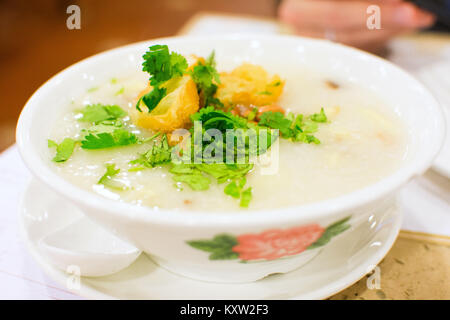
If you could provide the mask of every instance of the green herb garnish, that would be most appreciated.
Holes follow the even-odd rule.
[[[161,84],[175,77],[183,75],[188,65],[186,59],[181,55],[175,52],[169,53],[168,45],[154,45],[149,47],[148,51],[143,56],[144,61],[142,65],[143,69],[142,70],[150,74],[150,83],[154,89],[142,97],[137,103],[136,108],[141,112],[139,105],[141,101],[148,107],[148,112],[151,112],[158,104],[166,94],[166,88],[160,88]]]
[[[159,103],[164,97],[165,96],[167,91],[166,88],[161,88],[155,87],[154,89],[139,99],[136,105],[136,109],[141,112],[140,106],[141,100],[147,106],[148,110],[148,112],[151,112]]]
[[[126,88],[122,87],[117,91],[115,92],[115,96],[116,96],[120,95],[124,93],[125,89]]]
[[[173,52],[169,53],[168,45],[154,45],[150,46],[148,50],[143,56],[144,61],[142,65],[143,67],[142,71],[148,72],[151,76],[150,80],[150,84],[153,86],[157,85],[170,79],[175,76],[181,76],[184,72],[188,65],[186,59],[181,55]]]
[[[310,116],[310,119],[315,122],[318,122],[323,123],[327,122],[327,117],[324,111],[324,107],[323,109],[322,107],[320,113],[316,113]]]
[[[81,147],[84,149],[101,149],[122,146],[130,145],[138,143],[138,139],[136,135],[124,129],[120,128],[115,128],[112,132],[108,132],[92,133],[87,134],[81,142]]]
[[[202,171],[198,169],[195,164],[178,164],[173,166],[169,171],[174,174],[172,178],[176,182],[182,182],[188,184],[192,189],[197,191],[209,189],[210,183],[211,182],[209,178],[203,175]]]
[[[210,55],[205,61],[205,63],[199,61],[190,72],[191,76],[195,83],[196,83],[200,98],[200,107],[207,106],[223,107],[223,104],[216,98],[214,98],[214,94],[216,93],[218,86],[216,85],[220,84],[220,79],[219,74],[216,69],[215,52],[213,51]]]
[[[241,194],[241,188],[238,183],[235,182],[237,181],[233,181],[226,186],[224,190],[224,193],[233,197],[239,199]],[[245,179],[240,180],[243,181],[244,181],[244,185],[245,183]]]
[[[130,161],[130,164],[137,164],[144,168],[152,168],[156,166],[168,163],[171,161],[171,153],[172,149],[168,146],[167,137],[168,136],[164,135],[161,140],[159,144],[158,143],[154,143],[151,149],[144,153],[140,155],[137,159]],[[150,138],[153,139],[157,137],[157,134]]]
[[[223,139],[222,144],[224,148],[223,156],[226,157],[226,152],[227,144],[226,137],[228,129],[236,130],[236,140],[242,140],[244,149],[242,151],[238,146],[237,142],[233,152],[235,160],[238,154],[244,154],[247,161],[249,156],[259,155],[265,153],[274,141],[276,141],[277,137],[276,133],[266,127],[262,127],[251,122],[247,119],[242,117],[233,115],[229,112],[218,110],[213,107],[206,107],[191,116],[191,122],[200,121],[202,122],[203,135],[208,129],[217,129],[222,133]],[[257,141],[256,150],[250,150],[250,143],[248,134],[250,129],[253,129],[256,134]],[[260,129],[267,130],[267,140],[265,145],[261,144],[259,132]],[[217,141],[203,142],[203,150],[211,143],[218,143]],[[195,137],[195,132],[191,131]],[[240,131],[236,129],[242,129]]]
[[[251,187],[243,191],[246,181],[245,177],[253,167],[253,164],[210,164],[206,163],[196,164],[181,164],[172,165],[172,167],[169,171],[174,174],[173,179],[177,182],[182,182],[187,184],[194,190],[206,190],[209,188],[210,182],[209,176],[215,178],[219,184],[229,181],[229,184],[224,189],[224,193],[237,199],[241,198],[240,205],[243,207],[247,207],[251,199]]]
[[[56,154],[54,158],[52,160],[55,162],[64,162],[68,160],[72,154],[77,143],[77,141],[73,139],[69,138],[66,138],[59,144],[52,140],[48,140],[48,147],[51,148],[56,147]]]
[[[89,93],[91,93],[96,91],[100,88],[97,86],[93,86],[95,87],[88,88],[87,91]]]
[[[227,181],[236,180],[244,178],[247,174],[253,167],[254,165],[250,163],[244,164],[237,164],[215,163],[210,164],[206,163],[205,163],[195,165],[197,169],[206,173],[212,176],[216,179],[219,184]]]
[[[192,122],[201,121],[204,130],[213,129],[217,129],[221,131],[225,132],[226,129],[231,129],[248,128],[248,121],[244,118],[234,115],[229,112],[225,112],[220,110],[215,109],[215,108],[211,106],[201,109],[190,117]]]
[[[292,137],[293,134],[291,129],[292,121],[287,118],[280,112],[273,112],[269,111],[271,112],[266,112],[261,115],[259,123],[260,126],[265,126],[274,129],[278,129],[283,137],[287,138]]]
[[[204,176],[203,174],[199,173],[195,173],[191,174],[174,175],[173,180],[177,182],[182,182],[188,184],[191,188],[192,190],[199,191],[205,190],[209,189],[210,183],[210,179]]]
[[[116,105],[91,104],[86,106],[83,110],[81,110],[82,117],[77,120],[84,122],[91,122],[97,124],[103,121],[110,120],[116,120],[123,117],[127,115],[127,114],[123,109]]]
[[[241,197],[240,204],[241,207],[248,207],[249,204],[252,198],[252,189],[253,188],[249,187],[241,193]]]
[[[48,147],[50,148],[57,147],[58,145],[55,141],[48,139]]]
[[[244,190],[243,189],[246,183],[246,180],[244,176],[240,179],[232,182],[228,184],[224,190],[225,194],[232,196],[234,198],[239,199],[240,197],[240,206],[243,207],[248,207],[249,204],[251,200],[252,195],[252,191],[251,187],[248,188]]]
[[[292,140],[293,141],[308,143],[320,144],[320,140],[313,135],[318,129],[317,123],[323,123],[328,122],[323,107],[320,113],[317,113],[310,116],[305,120],[302,114],[295,115],[291,113],[286,116],[279,112],[266,112],[261,115],[259,125],[279,130],[283,138]]]
[[[120,171],[120,169],[116,169],[114,164],[106,164],[106,171],[104,175],[99,179],[98,184],[102,184],[106,187],[107,187],[111,189],[119,190],[121,191],[127,189],[127,187],[122,183],[118,181],[114,180],[114,178]]]

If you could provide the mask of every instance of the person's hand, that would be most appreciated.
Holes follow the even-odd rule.
[[[360,0],[283,0],[278,10],[280,20],[291,26],[297,34],[309,37],[323,38],[368,50],[374,51],[382,47],[389,39],[398,34],[431,26],[435,19],[433,15],[420,9],[412,4],[401,0],[374,0],[370,1]],[[374,4],[380,7],[380,15],[381,29],[368,29],[367,20],[371,14],[367,12],[367,8]]]

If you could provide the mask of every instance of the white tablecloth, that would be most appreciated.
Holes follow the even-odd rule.
[[[0,272],[0,299],[79,299],[79,297],[71,293],[47,277],[33,260],[27,251],[23,242],[19,237],[18,216],[18,203],[26,185],[31,176],[21,160],[16,146],[13,146],[0,154]]]

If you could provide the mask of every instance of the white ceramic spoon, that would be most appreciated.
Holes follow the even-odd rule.
[[[102,276],[111,274],[119,271],[127,267],[137,259],[141,251],[130,244],[120,239],[88,219],[83,217],[74,222],[40,239],[38,244],[42,252],[46,254],[56,267],[65,271],[73,273],[76,272],[83,276]]]

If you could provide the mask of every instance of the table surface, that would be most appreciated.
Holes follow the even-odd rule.
[[[450,298],[450,275],[448,270],[450,265],[449,243],[450,229],[450,181],[430,170],[421,177],[410,183],[402,190],[400,199],[404,213],[403,229],[410,232],[403,232],[391,251],[379,266],[387,270],[383,279],[386,280],[386,289],[380,292],[367,290],[364,279],[332,298],[341,299],[364,298],[374,299],[391,298],[399,299],[418,298]],[[18,203],[25,186],[31,176],[21,160],[16,145],[0,154],[0,205],[3,209],[0,213],[0,299],[81,299],[47,277],[32,259],[19,236],[18,227]],[[184,34],[205,34],[230,32],[253,33],[275,33],[281,30],[277,24],[270,21],[244,17],[203,14],[193,18],[180,32]],[[450,40],[432,35],[421,35],[395,40],[394,47],[402,48],[409,47],[409,42],[418,40],[434,44],[426,46],[438,52],[444,44],[450,47]],[[417,61],[401,61],[401,54],[396,56],[396,63],[415,66]],[[438,267],[430,268],[430,263]],[[428,280],[421,283],[420,279]],[[422,52],[421,59],[425,59]]]

